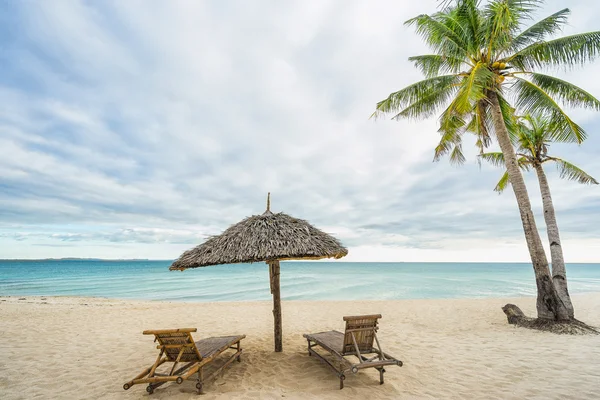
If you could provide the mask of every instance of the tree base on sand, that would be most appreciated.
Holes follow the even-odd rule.
[[[519,307],[513,304],[508,304],[501,308],[506,315],[509,323],[521,327],[538,330],[551,332],[557,334],[585,335],[586,334],[600,334],[599,330],[582,322],[575,319],[560,321],[526,317]]]

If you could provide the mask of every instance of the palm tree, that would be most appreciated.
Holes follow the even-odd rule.
[[[517,125],[516,146],[517,161],[521,170],[534,169],[538,178],[542,198],[544,215],[550,247],[552,270],[552,279],[561,300],[566,307],[570,317],[574,319],[574,310],[568,290],[565,266],[559,231],[549,185],[543,167],[543,163],[552,162],[556,164],[561,178],[577,181],[582,184],[599,184],[594,178],[578,167],[566,160],[548,155],[548,149],[552,140],[550,133],[553,129],[551,119],[538,115],[528,115],[521,118]],[[504,166],[504,155],[500,152],[488,152],[480,155],[481,158],[496,166]],[[494,189],[500,193],[504,191],[510,183],[508,173],[505,172]]]
[[[585,33],[548,40],[566,23],[569,10],[564,8],[524,29],[525,24],[530,21],[541,1],[493,0],[484,5],[480,0],[457,0],[431,15],[420,15],[407,21],[407,25],[414,26],[434,53],[409,58],[425,75],[425,79],[393,93],[377,104],[374,116],[394,112],[394,118],[426,118],[443,109],[440,119],[441,140],[437,155],[450,153],[450,160],[460,161],[464,157],[461,150],[462,136],[465,132],[478,132],[480,148],[488,146],[493,132],[503,153],[510,182],[516,197],[528,248],[536,277],[538,319],[570,320],[566,309],[553,285],[547,260],[532,212],[529,198],[507,128],[512,122],[510,116],[511,102],[526,114],[535,110],[547,114],[555,123],[554,130],[550,132],[552,140],[582,142],[586,136],[584,130],[569,118],[557,101],[568,105],[600,110],[600,102],[584,90],[568,82],[536,71],[541,68],[579,65],[594,59],[600,54],[600,31]]]

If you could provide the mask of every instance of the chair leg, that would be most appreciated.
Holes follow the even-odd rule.
[[[339,378],[340,380],[340,390],[344,388],[344,384],[345,376],[344,374],[340,374]]]
[[[196,385],[197,393],[200,394],[204,394],[203,389],[203,367],[201,367],[198,371],[198,377]]]
[[[237,343],[237,352],[239,352],[241,348],[241,343],[239,340]],[[239,362],[241,362],[241,354],[235,359]]]
[[[385,370],[382,366],[381,368],[378,368],[380,375],[380,384],[383,384],[384,382],[384,376]]]

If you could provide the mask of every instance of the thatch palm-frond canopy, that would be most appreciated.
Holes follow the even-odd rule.
[[[295,218],[283,213],[271,213],[270,208],[270,193],[267,199],[267,209],[265,213],[249,217],[230,227],[221,234],[210,238],[204,243],[183,253],[171,266],[170,270],[185,270],[189,268],[203,267],[213,265],[239,263],[248,263],[264,261],[269,265],[270,283],[271,292],[273,296],[274,334],[275,352],[282,352],[282,326],[279,275],[280,277],[280,260],[305,259],[340,258],[348,254],[348,250],[334,237],[316,228],[304,220]]]
[[[347,255],[348,251],[337,239],[313,226],[305,220],[295,218],[284,213],[273,213],[267,211],[263,214],[249,217],[230,227],[221,234],[210,238],[204,243],[183,253],[171,266],[170,270],[181,270],[212,265],[255,262],[292,259],[305,259],[340,258]]]

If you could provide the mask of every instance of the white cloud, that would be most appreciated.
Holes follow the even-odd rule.
[[[314,0],[305,2],[228,3],[180,1],[151,3],[137,1],[96,3],[64,1],[19,4],[14,17],[24,34],[17,37],[0,37],[6,69],[0,81],[0,257],[54,257],[58,256],[172,258],[209,234],[215,234],[243,218],[263,211],[266,192],[273,192],[273,208],[307,220],[342,239],[350,248],[349,260],[527,260],[518,214],[511,192],[498,196],[491,191],[500,172],[471,162],[463,168],[431,163],[432,149],[438,140],[435,118],[425,121],[368,120],[378,99],[422,77],[406,58],[426,51],[418,35],[401,23],[416,14],[435,11],[437,1],[412,3]],[[551,175],[563,239],[579,251],[565,250],[571,261],[594,259],[600,238],[600,225],[594,219],[600,206],[599,189],[560,182]],[[600,176],[600,164],[593,158],[600,140],[591,139],[583,148],[560,147],[561,154]],[[573,4],[574,32],[592,28],[598,13],[583,2]],[[566,76],[596,94],[596,64]],[[592,136],[600,121],[595,114],[576,113]],[[538,203],[535,180],[529,177],[531,197]],[[584,248],[573,239],[586,237]],[[538,205],[538,225],[544,228]]]

